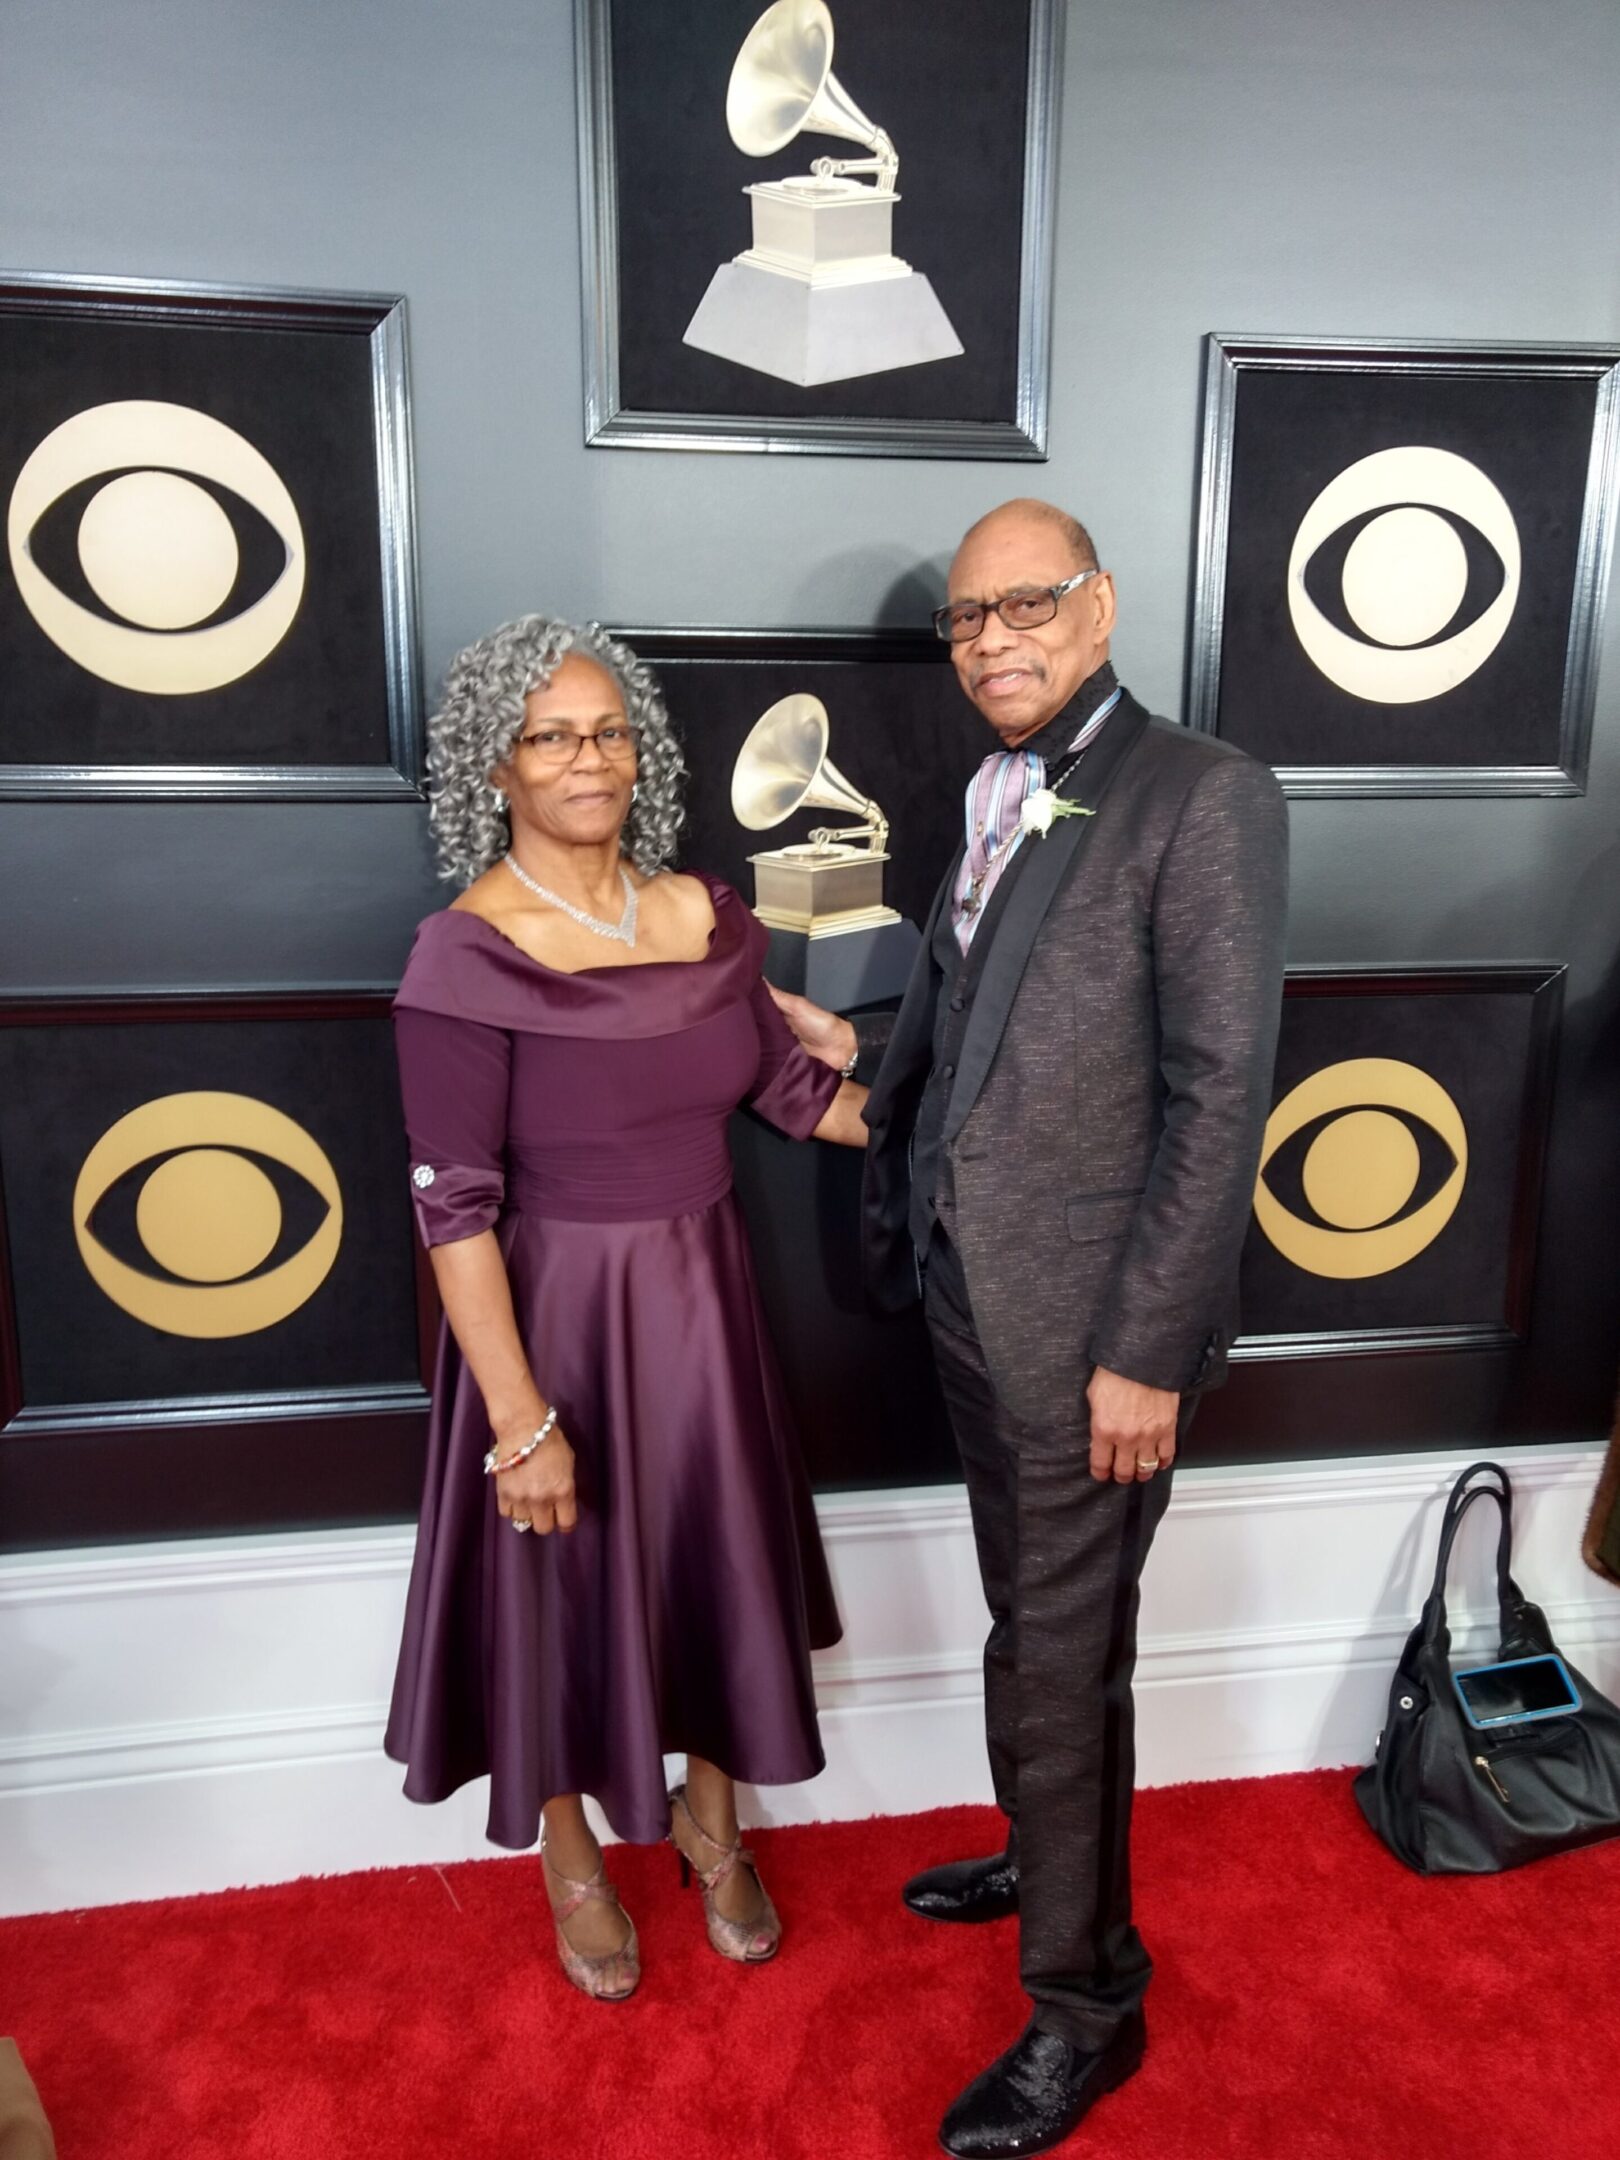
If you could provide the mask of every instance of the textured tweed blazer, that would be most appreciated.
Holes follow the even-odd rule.
[[[1031,852],[996,919],[943,1123],[957,1211],[954,1228],[981,1342],[998,1392],[1018,1416],[1050,1423],[1074,1416],[1093,1366],[1184,1393],[1218,1381],[1236,1325],[1236,1281],[1269,1099],[1282,987],[1287,883],[1287,807],[1270,770],[1214,738],[1150,716],[1127,692],[1063,792],[1096,812],[1024,841]],[[940,909],[947,906],[960,857],[947,870],[865,1111],[871,1131],[863,1196],[863,1255],[870,1297],[889,1310],[916,1296],[918,1274],[908,1226],[910,1137],[930,1067],[942,973],[932,947]]]

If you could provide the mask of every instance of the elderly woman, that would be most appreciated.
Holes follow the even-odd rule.
[[[732,1195],[726,1119],[743,1102],[788,1134],[862,1144],[861,1090],[799,1049],[761,980],[766,933],[729,886],[667,868],[680,820],[681,757],[651,673],[603,632],[528,616],[461,653],[431,731],[432,820],[445,874],[467,889],[420,926],[395,1008],[415,1207],[446,1312],[434,1390],[426,1489],[386,1748],[408,1767],[406,1794],[429,1802],[488,1772],[492,1841],[540,1850],[564,1973],[588,1996],[622,2001],[639,1982],[638,1939],[609,1882],[581,1800],[590,1793],[624,1839],[671,1838],[701,1884],[709,1942],[723,1957],[754,1964],[775,1955],[781,1923],[739,1838],[734,1783],[800,1782],[822,1768],[808,1654],[840,1633],[809,1493],[765,1333],[743,1227]],[[685,1754],[687,1780],[666,1796],[662,1757]]]

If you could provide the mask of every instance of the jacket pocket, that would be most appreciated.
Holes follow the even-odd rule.
[[[1088,1194],[1072,1198],[1066,1204],[1067,1235],[1073,1244],[1086,1244],[1121,1237],[1129,1231],[1141,1198],[1142,1187]]]

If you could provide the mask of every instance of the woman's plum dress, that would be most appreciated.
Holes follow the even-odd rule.
[[[693,1752],[748,1783],[801,1782],[822,1768],[808,1651],[838,1640],[839,1627],[806,1479],[766,1331],[731,1174],[726,1120],[740,1103],[798,1139],[820,1122],[839,1080],[796,1045],[762,984],[765,931],[732,888],[707,878],[716,924],[704,959],[556,972],[533,960],[475,914],[447,909],[421,923],[394,1009],[418,1228],[429,1246],[496,1229],[530,1366],[575,1452],[580,1519],[572,1534],[520,1535],[500,1516],[481,1460],[492,1442],[481,1395],[446,1325],[438,1349],[424,1498],[386,1747],[407,1768],[406,1794],[429,1802],[490,1773],[489,1838],[508,1848],[534,1843],[544,1801],[569,1791],[595,1795],[620,1836],[650,1843],[667,1830],[663,1755]]]

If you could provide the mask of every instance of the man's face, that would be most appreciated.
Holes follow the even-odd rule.
[[[1106,660],[1115,611],[1111,578],[1104,572],[1060,598],[1053,620],[1024,631],[1009,630],[998,615],[988,614],[978,637],[951,646],[952,660],[965,693],[1009,749],[1033,735],[1061,710],[1080,686]],[[965,539],[951,567],[947,592],[950,602],[998,600],[1016,592],[1056,586],[1074,575],[1080,566],[1059,529],[1044,519],[1015,514],[990,520]]]

